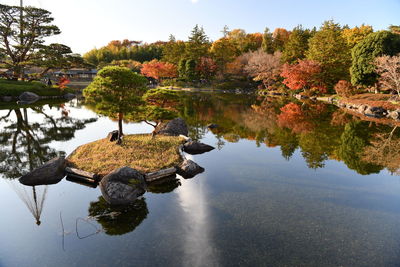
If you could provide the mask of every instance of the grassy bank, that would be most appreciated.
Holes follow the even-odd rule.
[[[114,142],[109,142],[106,138],[80,146],[68,157],[68,164],[73,167],[98,174],[103,176],[120,167],[127,166],[131,167],[143,172],[150,172],[174,166],[180,163],[182,160],[178,151],[178,146],[184,142],[183,138],[170,136],[157,136],[152,138],[150,134],[140,134],[136,135],[130,135],[124,136],[122,145],[118,145]]]
[[[59,96],[63,95],[67,93],[72,93],[76,91],[68,88],[62,90],[55,86],[50,87],[40,82],[36,81],[29,82],[23,81],[12,81],[0,79],[0,96],[10,96],[17,97],[22,93],[27,91],[32,92],[40,96]]]

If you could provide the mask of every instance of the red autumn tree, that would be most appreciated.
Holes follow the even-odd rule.
[[[302,89],[308,91],[319,93],[326,93],[327,89],[320,75],[322,68],[321,64],[315,61],[309,60],[299,60],[298,64],[285,64],[281,73],[281,75],[284,79],[283,83],[289,88],[293,90],[298,90]]]
[[[217,66],[214,60],[208,57],[201,57],[197,65],[196,66],[196,70],[199,74],[202,79],[210,80],[215,74],[217,70]]]
[[[151,61],[142,65],[141,74],[142,74],[147,77],[151,77],[157,80],[161,80],[167,78],[173,78],[177,77],[177,67],[174,65],[170,63],[162,62],[157,60],[153,60]]]

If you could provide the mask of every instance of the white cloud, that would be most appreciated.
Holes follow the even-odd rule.
[[[200,0],[191,0],[192,3],[196,3]]]

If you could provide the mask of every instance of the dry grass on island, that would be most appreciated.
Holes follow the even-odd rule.
[[[181,164],[182,160],[178,150],[179,146],[185,141],[182,137],[156,135],[153,139],[150,134],[138,134],[136,135],[128,135],[124,136],[122,144],[118,145],[114,142],[110,142],[105,138],[80,146],[67,158],[69,166],[79,169],[99,174],[101,177],[120,167],[128,166],[138,170],[144,173],[151,172]]]

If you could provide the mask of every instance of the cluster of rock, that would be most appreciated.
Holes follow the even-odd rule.
[[[359,113],[369,117],[378,118],[390,118],[396,120],[400,120],[400,109],[392,110],[393,111],[384,109],[386,108],[380,107],[376,107],[364,104],[348,103],[342,101],[338,101],[337,106],[341,108],[345,108]]]
[[[39,100],[44,99],[63,99],[70,100],[75,99],[76,95],[71,93],[67,93],[63,95],[57,96],[40,96],[32,92],[23,92],[22,94],[17,97],[9,96],[4,96],[0,97],[0,101],[6,102],[17,101],[18,104],[30,104],[34,103]]]
[[[150,183],[164,179],[168,179],[177,174],[186,179],[191,178],[200,173],[204,172],[204,169],[192,160],[186,158],[183,152],[190,154],[201,154],[213,150],[214,147],[192,140],[187,137],[188,133],[187,125],[183,119],[177,118],[159,127],[157,133],[172,136],[184,136],[186,140],[184,144],[180,146],[179,151],[184,161],[178,166],[150,173],[144,174],[132,168],[126,166],[117,169],[102,178],[101,181],[97,175],[92,173],[68,167],[65,157],[60,157],[50,160],[40,167],[23,176],[19,180],[22,184],[32,186],[59,183],[67,174],[67,180],[73,178],[74,181],[79,181],[83,183],[91,183],[95,184],[99,183],[102,194],[105,200],[112,205],[125,205],[133,203],[139,197],[145,193],[147,187]],[[118,135],[118,131],[109,133],[108,139],[113,139]],[[217,125],[212,126],[217,127]]]

